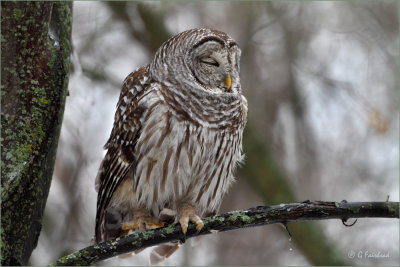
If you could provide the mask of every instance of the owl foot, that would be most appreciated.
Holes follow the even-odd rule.
[[[182,229],[182,233],[186,234],[188,226],[189,221],[195,224],[196,224],[196,230],[199,231],[203,228],[204,224],[200,217],[199,216],[195,214],[195,208],[192,206],[188,204],[184,204],[181,208],[178,215],[178,219]]]
[[[121,225],[122,230],[128,230],[137,229],[145,230],[159,228],[164,226],[164,223],[162,222],[157,218],[150,215],[148,211],[141,209],[136,211],[135,210],[133,218],[131,221],[123,222]]]

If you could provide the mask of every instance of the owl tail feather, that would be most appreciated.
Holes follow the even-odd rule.
[[[152,265],[156,265],[160,263],[170,256],[180,247],[182,243],[180,241],[176,242],[173,242],[160,245],[153,249],[150,254],[150,264]]]

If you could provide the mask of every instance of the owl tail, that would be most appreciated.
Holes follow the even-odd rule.
[[[153,249],[150,254],[150,264],[152,265],[156,265],[160,263],[170,256],[180,247],[182,243],[180,241],[176,242],[173,242],[160,245]]]

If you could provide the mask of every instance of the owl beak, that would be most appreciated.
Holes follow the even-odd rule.
[[[226,82],[225,80],[227,87],[227,91],[230,91],[231,87],[232,79],[231,81],[231,76],[228,74],[226,78]]]

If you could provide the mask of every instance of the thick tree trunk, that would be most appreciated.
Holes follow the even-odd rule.
[[[26,265],[33,249],[36,247],[42,224],[42,218],[51,182],[59,135],[63,116],[65,101],[68,90],[68,76],[70,63],[69,59],[71,48],[70,40],[72,17],[72,2],[1,2],[2,51],[1,62],[2,67],[1,84],[1,122],[2,126],[1,137],[2,142],[1,165],[1,245],[2,265]]]

